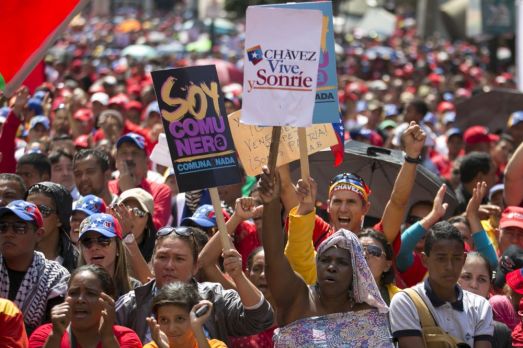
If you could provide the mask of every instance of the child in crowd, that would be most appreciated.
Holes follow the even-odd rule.
[[[153,300],[152,305],[154,316],[147,319],[152,335],[154,341],[149,343],[144,346],[146,348],[178,348],[178,347],[219,348],[227,347],[223,342],[215,339],[207,340],[204,330],[203,325],[211,313],[212,303],[206,300],[202,300],[195,285],[187,283],[175,282],[161,288]]]

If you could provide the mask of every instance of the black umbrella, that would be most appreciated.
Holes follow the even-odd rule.
[[[469,127],[476,125],[482,125],[488,127],[491,132],[494,132],[506,129],[509,117],[512,112],[523,110],[523,93],[516,90],[502,89],[494,89],[494,90],[476,95],[456,105],[456,125],[464,130]]]
[[[404,154],[400,151],[376,147],[360,142],[351,140],[345,143],[344,163],[337,167],[333,166],[333,156],[330,151],[321,151],[309,156],[310,174],[318,183],[318,192],[317,199],[326,201],[328,197],[328,187],[331,179],[336,175],[342,172],[351,172],[357,174],[363,178],[372,191],[370,196],[371,208],[367,216],[381,218],[392,191],[396,177],[404,160]],[[418,201],[432,201],[443,181],[436,175],[423,166],[418,165],[416,178],[408,206]],[[446,217],[450,217],[458,204],[455,193],[448,187],[445,197],[445,202],[449,204]],[[290,165],[292,179],[297,180],[300,176],[300,169],[299,162],[295,162]]]

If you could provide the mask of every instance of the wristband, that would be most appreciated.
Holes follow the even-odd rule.
[[[422,163],[422,159],[421,156],[419,156],[416,158],[409,157],[408,155],[405,155],[404,158],[407,163],[416,164],[420,164]]]

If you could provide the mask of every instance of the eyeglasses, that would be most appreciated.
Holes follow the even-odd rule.
[[[136,207],[132,208],[128,207],[129,210],[136,216],[142,218],[146,216],[147,214],[148,213]]]
[[[56,212],[56,209],[54,209],[45,205],[41,204],[37,205],[37,206],[43,217],[49,217],[51,214]]]
[[[95,243],[103,247],[107,247],[111,244],[112,238],[107,237],[103,236],[99,236],[101,237],[85,238],[80,239],[80,242],[85,248],[90,249],[93,245]]]
[[[0,222],[0,233],[2,234],[6,234],[9,230],[11,227],[16,234],[23,234],[27,233],[27,223],[21,222]]]
[[[329,186],[331,186],[335,183],[339,181],[346,180],[352,180],[357,181],[363,184],[362,186],[366,186],[365,181],[361,177],[356,174],[344,172],[337,175],[331,179]]]
[[[422,217],[415,216],[411,215],[410,215],[406,218],[405,223],[410,225],[414,224],[422,219]]]
[[[364,252],[370,255],[377,257],[381,257],[384,252],[383,251],[380,247],[373,245],[362,245]]]

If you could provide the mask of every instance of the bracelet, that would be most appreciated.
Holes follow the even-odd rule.
[[[405,155],[404,158],[407,163],[416,164],[421,164],[422,162],[422,157],[420,156],[417,157],[419,158],[414,158],[410,157],[407,155]]]

